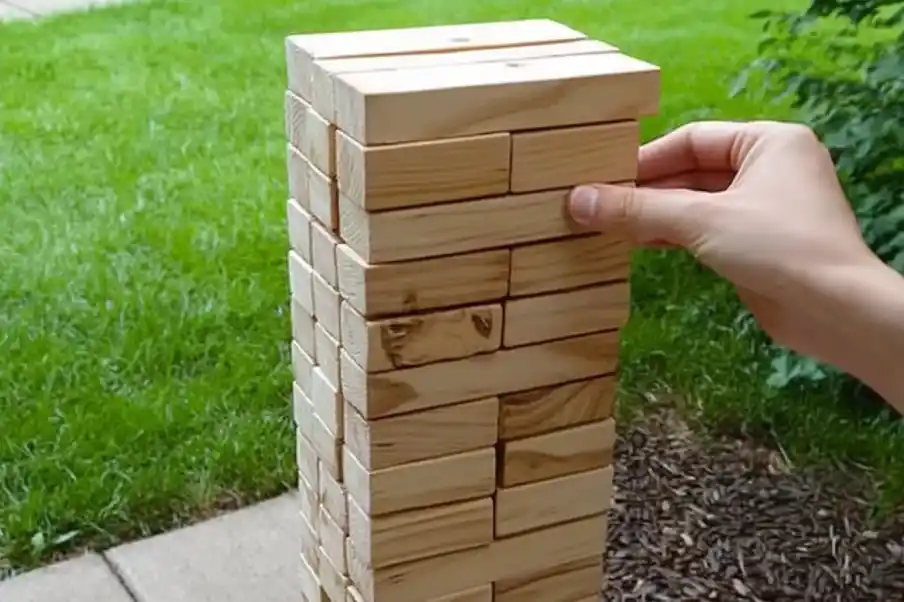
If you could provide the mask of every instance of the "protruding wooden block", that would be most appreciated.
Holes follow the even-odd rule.
[[[337,249],[338,274],[340,291],[345,300],[360,313],[367,317],[395,315],[454,306],[484,303],[500,300],[506,296],[508,289],[510,250],[499,250],[393,264],[370,265],[347,245],[342,243]]]
[[[416,69],[340,74],[335,77],[336,122],[338,127],[363,144],[371,145],[448,138],[502,131],[516,131],[635,119],[655,113],[658,108],[659,68],[619,52],[464,65],[447,65]]]
[[[369,321],[348,303],[343,301],[341,314],[342,336],[340,341],[343,348],[356,363],[367,372],[377,372],[422,365],[439,361],[464,358],[478,354],[491,352],[500,348],[502,340],[503,319],[502,304],[480,305]]]
[[[512,136],[511,191],[517,193],[573,186],[581,182],[608,182],[631,181],[636,179],[640,140],[639,123],[633,120],[619,122],[557,129],[551,129],[517,133]]]
[[[507,132],[451,139],[369,147],[363,146],[341,131],[337,135],[337,163],[339,188],[345,197],[367,211],[376,211],[502,194],[509,190],[511,154],[511,137]]]
[[[500,486],[506,488],[605,467],[612,463],[616,436],[614,419],[607,420],[583,425],[528,438],[504,442],[500,447]]]

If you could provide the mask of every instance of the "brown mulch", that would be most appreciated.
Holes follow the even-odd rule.
[[[790,470],[780,454],[735,441],[701,441],[670,411],[657,411],[654,416],[627,424],[617,452],[616,478],[617,494],[610,516],[609,548],[607,558],[608,584],[602,599],[609,602],[663,602],[708,600],[806,602],[904,601],[904,513],[879,527],[868,524],[870,502],[856,496],[861,488],[827,476],[797,474]]]

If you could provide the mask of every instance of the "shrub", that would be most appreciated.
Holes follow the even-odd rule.
[[[764,24],[756,60],[738,75],[732,94],[751,93],[790,104],[800,120],[811,126],[829,147],[846,191],[854,206],[866,241],[881,258],[904,274],[904,26],[904,0],[813,0],[801,11],[761,11],[750,16]],[[836,370],[776,347],[770,384],[779,388],[813,384],[828,378],[846,380]]]

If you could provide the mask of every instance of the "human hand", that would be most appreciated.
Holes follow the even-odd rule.
[[[845,280],[832,276],[882,265],[862,239],[857,221],[840,185],[830,155],[811,130],[801,125],[771,122],[704,122],[689,124],[640,148],[637,188],[597,185],[577,187],[568,202],[573,219],[582,224],[603,231],[620,231],[642,245],[681,247],[735,285],[740,296],[763,328],[776,342],[844,368],[850,364],[852,349],[840,349],[837,331],[838,315],[837,290],[828,293],[824,283]]]

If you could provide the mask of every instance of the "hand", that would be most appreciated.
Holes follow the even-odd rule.
[[[640,148],[637,188],[594,185],[575,188],[568,203],[574,220],[601,231],[622,231],[642,245],[681,247],[735,285],[740,297],[764,329],[778,343],[846,369],[851,367],[853,349],[840,343],[837,326],[840,319],[837,286],[828,293],[823,283],[835,281],[851,284],[851,278],[841,278],[840,274],[873,273],[881,264],[862,239],[857,221],[840,185],[830,155],[810,129],[800,125],[769,122],[737,123],[705,122],[687,125]]]

